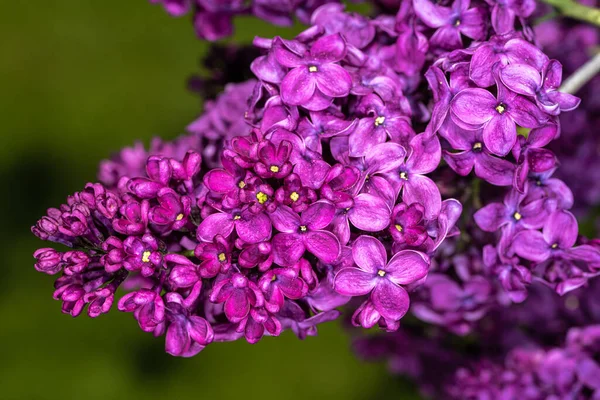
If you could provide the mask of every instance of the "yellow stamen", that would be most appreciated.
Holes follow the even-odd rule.
[[[306,232],[307,231],[307,227],[305,226],[300,226],[300,230],[303,232]]]
[[[222,262],[226,260],[226,255],[224,253],[220,253],[218,256],[219,261]]]
[[[184,217],[184,215],[180,213],[180,214],[177,215],[176,219],[177,221],[181,221]]]
[[[142,262],[147,263],[150,261],[150,257],[152,253],[149,251],[144,251],[142,255]]]
[[[258,201],[260,204],[264,204],[268,199],[268,197],[265,193],[261,192],[258,192],[256,195],[256,197]]]
[[[454,24],[455,27],[457,27],[461,25],[461,23],[460,19],[457,19]]]
[[[518,212],[516,212],[513,214],[513,218],[517,221],[521,220],[522,219],[522,215]]]
[[[480,142],[478,142],[473,145],[473,149],[476,150],[482,149],[482,143]]]
[[[240,220],[241,218],[241,216],[239,215],[235,215],[234,218],[234,220]]]
[[[295,202],[296,201],[299,199],[299,194],[296,192],[292,192],[290,195],[290,199]]]
[[[309,66],[309,72],[317,72],[318,70],[319,69],[315,66]]]
[[[378,273],[379,276],[382,277],[386,275],[386,272],[382,270],[379,270]]]
[[[404,180],[408,180],[408,177],[406,172],[400,172],[400,178]]]
[[[558,244],[557,243],[553,243],[555,244],[552,244],[551,248],[554,249],[558,248]]]
[[[504,105],[503,104],[499,104],[499,105],[495,107],[496,111],[500,114],[503,114],[504,113],[506,109]]]
[[[381,116],[378,116],[375,120],[375,126],[377,126],[382,125],[385,121],[385,117]]]
[[[270,171],[274,173],[280,172],[278,171],[280,170],[278,166],[274,165],[270,167]]]
[[[238,187],[241,189],[245,188],[246,184],[244,181],[240,181],[238,184]]]
[[[399,232],[402,232],[403,231],[403,227],[399,224],[396,224],[395,227]]]

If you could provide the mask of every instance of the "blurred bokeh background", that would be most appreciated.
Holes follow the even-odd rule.
[[[349,338],[339,323],[329,323],[320,330],[320,336],[301,342],[288,332],[278,339],[267,338],[254,347],[243,342],[211,345],[195,359],[176,359],[164,353],[164,339],[141,332],[132,316],[114,311],[93,321],[85,315],[75,319],[60,313],[60,303],[51,300],[53,278],[34,271],[31,253],[42,244],[28,230],[45,209],[62,203],[68,194],[80,189],[87,181],[94,181],[98,161],[139,139],[146,143],[154,136],[173,139],[201,111],[201,101],[186,89],[185,80],[198,70],[198,60],[207,47],[195,38],[188,19],[170,19],[160,7],[152,6],[146,0],[126,1],[113,0],[93,1],[56,0],[28,2],[0,1],[0,49],[0,116],[0,175],[3,189],[0,197],[2,266],[0,300],[0,399],[178,399],[193,398],[328,399],[415,398],[409,385],[387,375],[384,365],[364,363],[352,356]],[[248,41],[255,35],[293,35],[293,29],[275,28],[251,19],[239,21],[234,41]]]

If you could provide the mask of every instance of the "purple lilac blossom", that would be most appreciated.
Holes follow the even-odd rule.
[[[274,23],[287,24],[293,12],[311,26],[293,39],[256,37],[253,43],[261,54],[248,67],[257,79],[225,86],[225,92],[206,104],[205,113],[188,127],[190,134],[171,142],[155,141],[148,153],[139,145],[102,164],[99,184],[90,184],[41,218],[32,230],[38,237],[74,248],[64,253],[44,247],[34,253],[37,271],[62,275],[56,280],[54,298],[63,302],[63,312],[76,316],[86,308],[92,318],[109,311],[119,286],[130,290],[118,303],[118,310],[132,312],[142,330],[166,337],[166,352],[178,356],[193,356],[211,342],[245,339],[251,344],[290,328],[301,338],[316,334],[316,325],[339,317],[338,307],[354,308],[353,325],[396,331],[408,342],[412,328],[437,341],[426,329],[466,336],[473,333],[492,335],[485,327],[504,310],[532,299],[539,283],[568,299],[600,273],[600,245],[579,235],[578,223],[571,212],[576,200],[568,186],[553,174],[560,174],[559,159],[548,147],[560,141],[562,113],[578,107],[580,98],[561,92],[562,62],[549,57],[534,43],[527,19],[533,12],[533,1],[446,2],[435,4],[427,0],[385,3],[387,12],[372,19],[344,11],[343,6],[322,1],[160,1],[171,14],[180,15],[192,10],[199,36],[213,40],[231,33],[231,17],[249,12]],[[511,363],[516,358],[534,369],[531,376],[554,395],[572,387],[595,389],[593,356],[577,369],[578,377],[555,389],[535,362],[557,351],[569,361],[572,354],[562,354],[564,342],[542,343],[531,359],[515,345],[517,357],[505,350],[506,363],[480,358],[481,363],[462,362],[457,380],[478,393],[481,376],[520,370]],[[420,355],[407,354],[408,365],[395,365],[417,379],[421,376]],[[521,381],[509,381],[508,392],[521,390]],[[576,360],[584,359],[587,349],[573,353]],[[443,386],[454,397],[452,386]],[[587,41],[589,32],[577,37]]]

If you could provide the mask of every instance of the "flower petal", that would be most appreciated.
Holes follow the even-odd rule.
[[[429,220],[434,219],[439,214],[441,207],[441,195],[439,190],[433,181],[429,178],[425,176],[414,174],[416,175],[409,175],[409,180],[404,184],[403,200],[406,204],[419,203],[425,208],[425,218]]]
[[[395,285],[407,285],[425,277],[428,273],[430,262],[427,256],[420,252],[412,250],[402,250],[394,255],[389,262],[385,269],[386,275]]]
[[[551,255],[550,248],[541,232],[534,230],[526,230],[520,232],[514,237],[513,244],[513,248],[517,255],[528,260],[536,262],[543,262]]]
[[[379,240],[371,236],[364,235],[357,238],[352,245],[352,257],[357,266],[364,271],[374,274],[385,267],[387,263],[387,256],[385,248]]]
[[[314,94],[316,89],[316,85],[315,81],[308,70],[308,67],[304,66],[300,66],[291,70],[284,78],[281,84],[281,97],[284,102],[291,105],[301,105],[309,101]]]
[[[408,294],[405,289],[392,283],[392,282],[386,279],[379,279],[375,288],[371,294],[371,300],[377,310],[384,318],[396,321],[401,319],[409,309],[410,301]]]
[[[325,263],[332,263],[337,260],[341,252],[341,247],[338,239],[332,232],[321,230],[317,231],[308,232],[304,235],[304,244],[307,250]]]
[[[380,197],[365,193],[362,193],[355,197],[354,201],[354,205],[348,212],[348,217],[350,221],[356,228],[371,232],[376,232],[385,229],[389,224],[389,219],[391,213],[386,201]]]
[[[578,226],[577,221],[574,216],[569,211],[559,210],[550,215],[543,229],[543,234],[544,238],[549,245],[557,244],[561,249],[570,249],[575,244],[578,233]]]
[[[210,215],[204,219],[197,229],[197,236],[199,240],[206,242],[211,242],[217,234],[227,238],[232,232],[234,228],[234,225],[233,221],[227,213],[216,213]]]
[[[272,242],[274,262],[282,266],[291,266],[297,263],[305,252],[305,247],[301,235],[294,233],[278,233],[273,237]]]
[[[334,279],[334,290],[338,293],[347,296],[359,296],[367,294],[371,292],[375,286],[377,281],[377,276],[366,272],[357,268],[342,268],[337,274]]]
[[[313,204],[301,214],[301,225],[306,226],[310,230],[318,230],[323,229],[330,224],[335,215],[335,206],[327,201],[318,201]]]
[[[498,102],[494,96],[487,90],[479,88],[469,88],[461,91],[455,96],[451,104],[451,109],[455,117],[464,122],[471,125],[479,126],[484,124],[494,117],[495,109]]]

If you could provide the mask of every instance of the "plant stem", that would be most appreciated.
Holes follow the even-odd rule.
[[[595,25],[600,26],[600,9],[583,5],[572,0],[543,0],[541,1],[556,8],[562,15],[588,22]]]
[[[589,81],[600,72],[600,53],[597,54],[577,70],[570,76],[565,80],[560,89],[560,91],[567,93],[574,94]]]

